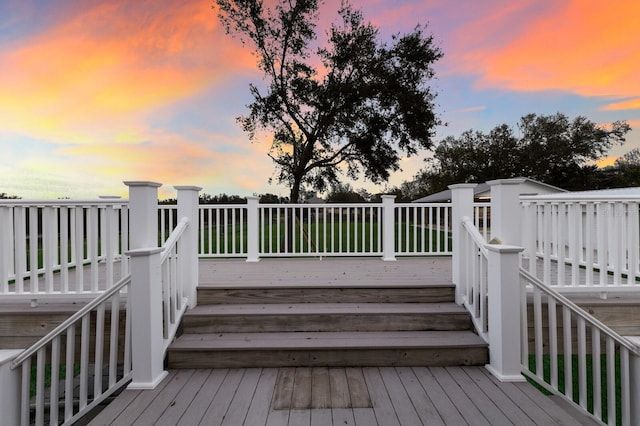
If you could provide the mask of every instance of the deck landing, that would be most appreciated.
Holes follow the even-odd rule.
[[[157,389],[150,391],[126,390],[92,420],[91,425],[119,424],[194,425],[367,425],[486,425],[501,424],[534,425],[578,425],[591,424],[587,418],[576,418],[552,399],[542,394],[527,383],[499,383],[482,367],[366,367],[362,368],[273,368],[193,370],[173,370]]]

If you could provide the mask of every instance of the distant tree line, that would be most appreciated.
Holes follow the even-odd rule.
[[[450,184],[468,182],[483,182],[494,179],[518,177],[523,176],[570,190],[593,189],[607,185],[601,181],[603,177],[595,162],[603,157],[613,145],[625,143],[625,135],[632,129],[625,121],[617,121],[606,127],[599,126],[580,115],[572,120],[562,113],[547,116],[532,114],[522,117],[515,129],[507,124],[500,125],[487,132],[468,130],[458,137],[449,136],[439,143],[427,168],[420,173],[419,180],[433,192],[444,190]]]
[[[13,195],[10,195],[4,192],[0,193],[0,199],[20,199],[21,197]]]
[[[199,196],[199,204],[246,204],[246,197],[238,195],[229,195],[225,193],[217,195],[212,195],[204,193]],[[277,195],[275,194],[267,193],[265,194],[254,194],[259,197],[259,203],[274,203],[279,204],[288,202],[288,198]],[[170,198],[168,199],[159,200],[159,204],[164,205],[168,205],[177,204],[177,198]]]

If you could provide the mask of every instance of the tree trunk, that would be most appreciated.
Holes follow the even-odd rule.
[[[286,241],[286,252],[290,253],[294,253],[295,234],[296,226],[295,228],[297,213],[297,209],[289,209],[287,216],[287,221],[286,225],[287,233]],[[295,176],[293,184],[290,190],[290,204],[296,204],[300,203],[300,190],[302,177]]]

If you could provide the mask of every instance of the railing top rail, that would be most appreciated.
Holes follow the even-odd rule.
[[[168,238],[163,245],[163,251],[161,257],[161,263],[164,263],[169,256],[172,248],[175,246],[189,224],[188,218],[184,217],[180,221],[176,227],[173,230]]]
[[[111,205],[127,205],[130,201],[126,199],[106,198],[104,199],[64,199],[56,200],[20,199],[0,200],[0,206],[24,207],[31,206],[47,207],[52,206],[88,206]]]
[[[382,203],[375,203],[364,202],[360,203],[296,203],[284,203],[280,204],[276,203],[260,203],[258,207],[262,208],[324,208],[331,209],[329,208],[352,207],[378,207],[382,206]]]
[[[488,251],[486,247],[487,242],[486,241],[479,232],[475,226],[473,222],[469,217],[466,216],[462,218],[463,227],[464,226],[471,236],[475,243],[480,249],[482,253],[485,257],[488,256]]]
[[[397,207],[440,207],[447,208],[452,206],[452,202],[431,202],[427,203],[419,202],[408,202],[400,203],[402,202],[398,202],[394,204]]]
[[[594,194],[590,195],[582,194],[562,194],[562,196],[520,196],[520,201],[523,202],[557,203],[570,202],[601,202],[632,201],[636,201],[640,202],[640,195],[614,195]]]
[[[215,204],[211,203],[209,204],[205,203],[201,203],[200,205],[199,203],[199,208],[221,208],[225,209],[234,208],[242,208],[246,209],[248,205],[247,203],[239,203],[219,204]],[[165,207],[170,207],[177,208],[177,205],[173,204],[175,205],[165,205]]]
[[[593,325],[603,333],[616,341],[630,351],[639,356],[640,356],[640,348],[636,346],[627,339],[616,332],[594,317],[585,312],[585,311],[569,299],[556,290],[546,285],[539,279],[523,268],[520,268],[520,275],[532,284],[548,295],[551,296],[562,304],[566,306],[574,313]]]
[[[14,369],[20,365],[23,361],[31,356],[67,329],[72,324],[81,319],[82,317],[118,292],[125,286],[129,284],[131,280],[131,275],[129,274],[116,283],[114,286],[107,290],[87,304],[59,325],[53,330],[24,351],[14,359],[11,365],[11,369]]]

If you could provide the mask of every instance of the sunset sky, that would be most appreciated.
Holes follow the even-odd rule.
[[[82,0],[0,0],[0,191],[28,198],[94,198],[100,195],[127,195],[123,180],[150,180],[163,183],[162,196],[174,196],[173,185],[199,185],[209,194],[289,193],[286,187],[267,183],[275,168],[267,156],[268,142],[250,143],[235,121],[251,101],[248,84],[263,82],[250,50],[224,34],[209,0],[118,1]],[[582,115],[599,124],[626,119],[633,128],[625,145],[610,152],[612,158],[640,146],[640,3],[635,0],[481,0],[353,0],[353,4],[364,11],[365,17],[380,28],[382,38],[412,30],[417,23],[427,24],[445,55],[436,66],[437,111],[448,125],[438,129],[438,140],[447,135],[458,135],[466,129],[488,130],[501,123],[515,124],[526,113]],[[424,167],[424,155],[403,160],[403,172],[393,175],[388,185],[398,185]],[[322,10],[320,28],[326,28],[334,16],[340,0],[327,0]],[[352,186],[378,192],[385,189],[361,180]]]

